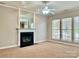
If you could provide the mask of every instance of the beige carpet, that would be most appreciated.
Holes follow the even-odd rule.
[[[8,58],[6,57],[13,58],[11,57],[16,58],[58,58],[63,57],[61,58],[65,57],[63,58],[67,57],[65,58],[75,57],[79,57],[79,47],[72,46],[61,44],[50,42],[44,42],[42,43],[37,44],[30,46],[29,46],[22,48],[17,47],[13,48],[5,49],[0,50],[0,57],[2,57],[6,58],[4,57]]]

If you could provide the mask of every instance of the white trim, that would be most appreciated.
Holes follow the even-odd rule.
[[[35,13],[32,11],[30,11],[25,8],[21,8],[22,11],[30,12],[31,13]]]
[[[46,40],[38,40],[40,41],[35,41],[34,43],[46,42]]]
[[[19,46],[17,45],[12,45],[10,46],[0,47],[0,49],[5,49],[15,47]]]
[[[1,6],[14,9],[19,9],[20,11],[20,9],[27,12],[34,13],[33,11],[27,10],[24,8],[16,7],[8,5],[2,4],[0,4],[0,6]]]
[[[34,11],[33,19],[35,31],[34,32],[34,44],[36,40],[36,27],[35,22],[36,24],[35,19],[35,13]]]
[[[1,6],[14,9],[19,9],[17,8],[12,6],[1,4],[0,5]]]

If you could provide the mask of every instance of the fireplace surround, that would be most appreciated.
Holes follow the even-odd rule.
[[[18,32],[18,46],[23,47],[33,45],[35,40],[35,29],[19,29]]]
[[[21,32],[20,35],[20,47],[24,47],[27,46],[35,44],[34,43],[34,38],[33,40],[34,34],[34,32]]]

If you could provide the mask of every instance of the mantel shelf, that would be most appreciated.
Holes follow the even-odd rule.
[[[25,29],[20,28],[16,28],[16,30],[36,30],[36,28],[23,28]]]

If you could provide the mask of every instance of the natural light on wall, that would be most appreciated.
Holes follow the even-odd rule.
[[[56,20],[52,20],[52,39],[59,40],[60,40],[60,19],[54,19]]]

